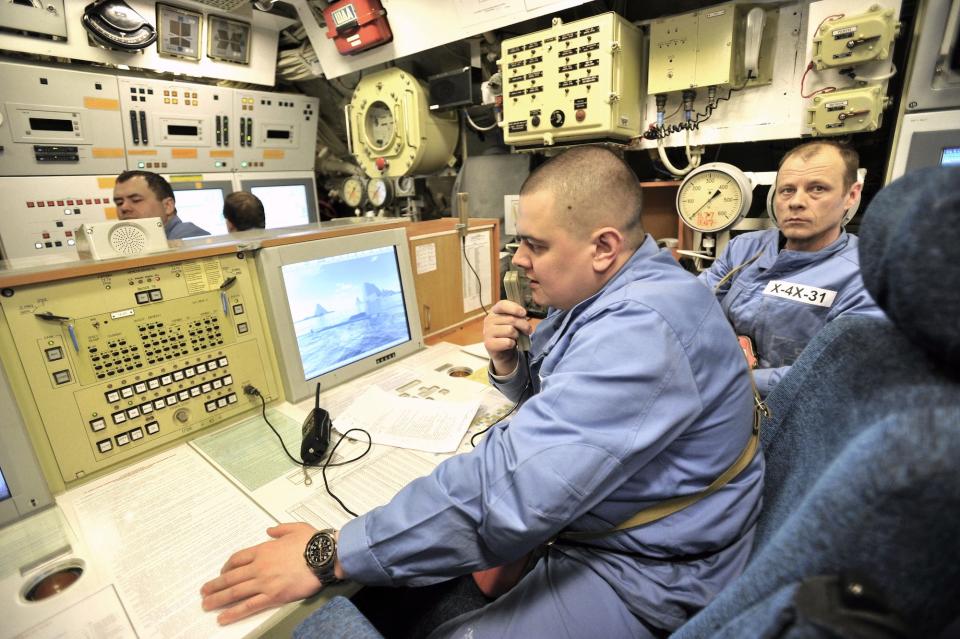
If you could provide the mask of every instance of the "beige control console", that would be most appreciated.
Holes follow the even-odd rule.
[[[43,283],[1,288],[0,293],[0,354],[50,489],[57,491],[203,429],[260,407],[258,399],[244,394],[243,386],[252,383],[268,402],[278,396],[276,360],[262,311],[254,261],[248,254],[230,254]]]

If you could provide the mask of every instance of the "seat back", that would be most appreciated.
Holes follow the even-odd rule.
[[[934,168],[912,173],[883,189],[870,204],[860,231],[860,260],[865,285],[891,320],[845,316],[829,324],[808,346],[768,398],[772,416],[765,422],[761,440],[767,464],[764,499],[753,555],[744,573],[709,605],[675,633],[675,637],[801,636],[792,630],[805,622],[800,585],[819,575],[849,577],[872,586],[876,595],[918,636],[935,636],[956,614],[955,603],[960,596],[960,478],[960,310],[960,169]]]

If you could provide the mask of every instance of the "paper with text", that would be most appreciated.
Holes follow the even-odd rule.
[[[451,452],[455,451],[477,412],[480,404],[479,400],[458,403],[410,397],[397,397],[373,386],[356,398],[349,408],[337,418],[337,429],[342,432],[354,428],[360,428],[370,433],[373,443],[432,452]]]
[[[69,492],[58,498],[62,507],[73,509],[83,539],[109,573],[139,637],[165,639],[213,639],[242,637],[262,624],[273,611],[268,611],[228,626],[218,626],[215,613],[201,610],[200,586],[218,575],[222,566],[232,553],[267,540],[266,528],[277,523],[188,446],[178,447]]]

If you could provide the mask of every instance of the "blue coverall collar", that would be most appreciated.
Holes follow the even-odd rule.
[[[770,234],[770,238],[761,256],[757,261],[757,265],[760,270],[766,270],[777,264],[791,268],[795,268],[819,261],[845,249],[850,237],[845,229],[841,229],[840,236],[832,243],[820,250],[811,252],[805,251],[797,251],[779,248],[782,236],[779,231]]]

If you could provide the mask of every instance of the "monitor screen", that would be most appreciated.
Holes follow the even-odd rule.
[[[270,326],[279,353],[280,365],[287,401],[296,402],[312,395],[317,382],[328,388],[420,350],[423,343],[406,235],[402,229],[391,229],[264,248],[258,254],[262,284]]]
[[[206,182],[202,188],[178,188],[178,184],[173,184],[175,195],[177,213],[182,222],[190,222],[213,235],[223,235],[228,233],[225,221],[223,217],[223,206],[225,195],[230,192],[229,183],[225,186],[212,186]]]
[[[266,228],[271,229],[316,223],[318,220],[315,178],[312,172],[268,172],[264,173],[246,173],[240,174],[241,189],[254,195],[260,199],[264,206],[266,221]]]
[[[10,498],[11,495],[5,477],[4,477],[2,468],[0,468],[0,502]]]
[[[276,228],[308,224],[310,220],[307,193],[307,186],[303,184],[294,184],[290,185],[262,186],[250,188],[250,192],[261,200],[264,206],[266,221],[266,228]]]
[[[947,147],[942,150],[940,162],[941,166],[960,166],[960,147]]]
[[[305,380],[324,374],[364,357],[410,340],[410,331],[407,321],[395,247],[383,247],[282,266],[282,273],[288,306],[293,319],[296,338]]]

